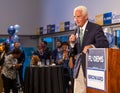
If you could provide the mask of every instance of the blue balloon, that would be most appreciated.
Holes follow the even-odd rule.
[[[14,43],[10,43],[10,50],[13,50],[14,48]]]
[[[13,42],[19,42],[19,37],[17,35],[13,35],[11,38]]]
[[[20,28],[20,27],[17,23],[15,26],[14,24],[15,31],[18,32]]]
[[[8,43],[10,43],[10,40],[7,38],[5,42]]]
[[[15,28],[13,26],[9,26],[8,29],[8,33],[11,37],[12,36],[15,34]]]

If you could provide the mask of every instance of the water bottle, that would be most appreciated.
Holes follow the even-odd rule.
[[[46,59],[46,65],[49,66],[50,64],[50,60],[48,59]]]
[[[41,61],[38,61],[38,64],[36,65],[41,66]]]

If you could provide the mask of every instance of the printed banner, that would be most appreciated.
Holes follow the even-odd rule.
[[[103,14],[98,14],[100,15],[96,15],[95,18],[95,23],[101,25],[103,25]]]
[[[47,28],[46,25],[43,29],[43,34],[47,34]]]
[[[60,25],[60,31],[64,31],[64,22],[61,22]]]
[[[104,48],[96,48],[94,49],[89,49],[87,55],[87,68],[93,69],[104,70],[106,69],[105,64],[106,60],[105,57],[106,59],[105,50]]]
[[[107,13],[103,14],[103,21],[104,25],[107,25],[112,23],[112,12]]]
[[[38,35],[40,34],[40,29],[38,28],[35,29],[35,34]]]
[[[64,27],[65,32],[66,31],[69,31],[70,29],[70,22],[68,21],[67,20],[64,24],[65,29]]]
[[[40,35],[43,34],[43,27],[40,27]]]
[[[112,12],[112,24],[116,23],[120,23],[120,12]]]
[[[55,31],[55,24],[54,24],[50,26],[52,27],[51,28],[50,33],[54,33]]]
[[[105,81],[106,83],[105,78],[105,71],[94,70],[88,69],[87,70],[87,87],[93,88],[106,91],[106,86],[105,83],[106,85]]]
[[[47,25],[47,33],[49,34],[51,31],[51,25]]]

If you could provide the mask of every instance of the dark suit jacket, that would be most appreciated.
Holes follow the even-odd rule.
[[[109,46],[107,39],[105,36],[101,26],[98,25],[94,23],[92,23],[88,21],[88,24],[87,25],[84,33],[82,45],[80,45],[79,32],[78,28],[76,29],[75,30],[75,34],[79,35],[78,36],[77,40],[76,41],[75,50],[77,50],[77,54],[81,53],[83,50],[83,49],[86,45],[90,45],[91,44],[95,46],[97,48],[108,48]],[[85,54],[83,54],[81,61],[82,67],[83,67],[84,77],[85,75],[85,69],[86,63],[85,58]]]
[[[52,56],[53,60],[54,59],[55,64],[57,64],[57,57],[58,51],[57,47],[54,51],[53,49]]]

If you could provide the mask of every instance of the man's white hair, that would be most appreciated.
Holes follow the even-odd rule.
[[[79,6],[75,8],[74,9],[74,14],[75,12],[75,11],[80,10],[78,11],[82,11],[83,16],[87,15],[88,13],[87,7],[83,6]]]

